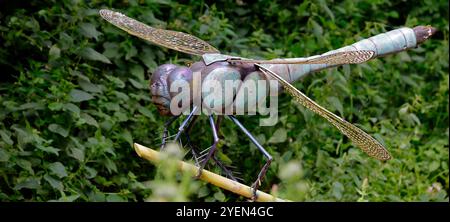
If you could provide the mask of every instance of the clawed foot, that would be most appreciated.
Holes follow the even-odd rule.
[[[199,169],[195,177],[193,178],[197,179],[201,179],[200,178],[202,174],[203,169]]]
[[[261,180],[259,178],[252,184],[251,189],[252,187],[252,194],[251,201],[254,202],[257,200],[257,191],[261,184]]]

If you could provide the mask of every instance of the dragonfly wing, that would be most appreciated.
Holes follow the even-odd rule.
[[[352,140],[352,142],[360,148],[370,156],[380,160],[387,160],[392,157],[384,146],[368,134],[354,125],[348,122],[324,108],[309,98],[296,88],[277,74],[270,70],[260,65],[256,64],[260,69],[264,73],[278,80],[289,94],[294,97],[295,100],[304,106],[327,120],[338,129],[345,135]]]
[[[351,51],[339,52],[327,55],[321,56],[317,58],[312,59],[305,61],[305,64],[323,64],[334,65],[353,64],[357,64],[365,62],[369,60],[374,56],[375,52],[371,50],[359,50],[355,51]]]
[[[158,45],[186,53],[196,55],[202,55],[208,53],[219,53],[219,51],[204,41],[194,36],[181,32],[154,28],[124,15],[124,14],[105,9],[101,9],[99,12],[100,16],[117,27],[129,33],[130,34],[149,41]]]
[[[230,62],[250,63],[269,64],[319,64],[336,65],[353,64],[357,64],[365,62],[369,60],[374,56],[375,52],[370,50],[357,50],[355,51],[350,51],[338,52],[326,55],[319,56],[315,58],[307,59],[290,59],[288,60],[284,59],[264,60],[242,59],[229,59]]]

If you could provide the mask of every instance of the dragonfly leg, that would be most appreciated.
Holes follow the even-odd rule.
[[[215,122],[217,132],[219,132],[221,121],[222,123],[223,117],[222,115],[218,115],[217,117],[216,124]]]
[[[265,176],[268,169],[273,159],[271,155],[265,150],[253,136],[234,116],[230,115],[228,116],[247,136],[252,142],[263,154],[267,159],[266,163],[265,164],[258,175],[257,179],[256,180],[252,185],[253,191],[252,200],[255,201],[257,197],[256,192]]]
[[[199,116],[200,115],[194,115],[191,121],[188,125],[185,131],[186,135],[189,136],[189,134],[193,127],[195,123]]]
[[[184,133],[186,137],[186,144],[190,149],[193,157],[195,161],[196,166],[199,166],[199,151],[197,147],[193,146],[191,142],[190,136],[189,134],[197,119],[198,119],[198,115],[194,115],[192,119],[187,126],[186,131],[185,129]]]
[[[200,160],[199,162],[200,153],[197,147],[193,146],[191,142],[190,136],[189,134],[192,129],[193,126],[198,118],[198,115],[194,115],[192,119],[187,126],[185,131],[184,132],[186,136],[186,144],[190,149],[197,166],[200,166]],[[227,177],[235,181],[237,181],[237,177],[234,177],[233,172],[228,169],[227,168],[221,161],[217,159],[216,155],[215,154],[211,157],[213,160]],[[218,132],[220,124],[223,118],[223,116],[218,116],[216,123],[217,131]]]
[[[184,131],[188,125],[188,124],[193,117],[195,116],[194,114],[198,111],[198,107],[196,106],[194,106],[191,112],[183,122],[180,126],[174,140],[177,141],[178,141],[181,135]]]
[[[219,167],[225,175],[227,177],[235,181],[237,181],[238,177],[237,179],[233,174],[233,172],[226,167],[219,159],[217,159],[216,155],[212,155],[211,158]],[[200,156],[200,153],[197,147],[196,147],[191,144],[191,140],[189,135],[189,131],[187,129],[186,131],[186,137],[187,141],[186,145],[190,148],[193,156],[196,163],[196,165],[200,167],[200,162],[198,157]],[[192,122],[194,122],[195,119],[194,118]]]
[[[166,141],[168,137],[168,128],[174,121],[180,117],[180,115],[176,116],[174,116],[172,117],[164,123],[164,128],[163,132],[162,141],[160,149],[163,150],[166,144]]]
[[[216,163],[222,170],[226,175],[229,178],[235,181],[238,179],[242,180],[243,179],[234,176],[232,171],[229,170],[223,163],[218,160],[216,156],[216,151],[212,156],[212,158]],[[223,115],[218,115],[217,117],[216,124],[215,122],[217,134],[220,132],[220,125],[223,119]],[[237,173],[239,172],[235,172],[233,173]]]
[[[196,178],[199,178],[201,175],[202,171],[204,168],[206,164],[211,158],[215,152],[217,147],[217,143],[219,142],[219,139],[216,125],[215,124],[213,115],[211,114],[209,117],[209,121],[213,134],[213,143],[211,147],[210,146],[209,151],[206,155],[205,159],[201,161],[200,167],[197,176],[196,174]]]

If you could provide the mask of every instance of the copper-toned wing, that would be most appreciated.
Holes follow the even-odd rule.
[[[380,160],[387,160],[391,158],[389,152],[376,140],[367,133],[336,115],[324,108],[319,105],[277,74],[270,70],[260,65],[256,64],[260,69],[264,73],[278,80],[289,94],[294,97],[295,100],[304,106],[327,120],[338,129],[345,135],[352,140],[352,142],[360,148],[370,156]]]
[[[234,62],[247,63],[272,64],[320,64],[335,65],[352,64],[356,64],[368,61],[374,56],[375,52],[370,50],[359,50],[355,51],[351,51],[337,52],[332,54],[319,56],[315,58],[307,59],[303,58],[283,59],[263,60],[243,59],[229,59],[228,61]]]
[[[126,16],[121,13],[105,9],[101,9],[99,12],[102,18],[103,18],[114,25],[130,34],[149,41],[161,46],[176,50],[182,52],[195,55],[202,55],[208,53],[219,53],[219,51],[210,45],[206,42],[194,36],[184,33],[175,31],[159,29],[151,27],[134,19],[130,18]]]

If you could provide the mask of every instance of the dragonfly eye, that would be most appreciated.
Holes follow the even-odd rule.
[[[150,88],[152,96],[152,100],[156,105],[156,103],[160,104],[167,104],[165,100],[170,100],[170,96],[168,87],[167,86],[167,78],[170,72],[174,70],[177,66],[172,64],[166,64],[159,66],[152,75],[151,77],[150,84]],[[165,101],[164,103],[161,102],[161,99]]]
[[[192,87],[193,73],[191,69],[185,66],[180,66],[170,72],[167,78],[167,84],[171,98],[173,102],[177,102],[179,108],[183,109],[183,107],[191,104],[193,93]]]

